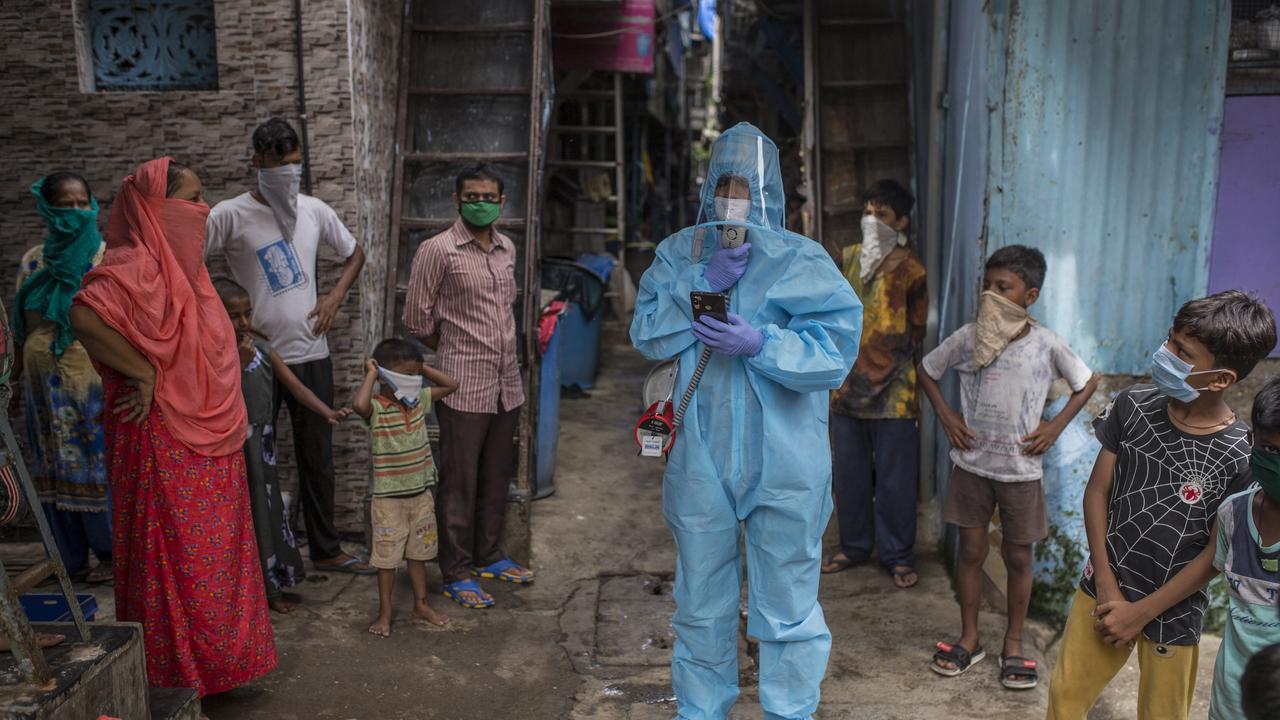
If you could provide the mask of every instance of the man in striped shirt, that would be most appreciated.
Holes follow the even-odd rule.
[[[492,605],[492,597],[478,586],[467,588],[473,575],[519,584],[531,582],[534,575],[502,554],[499,543],[513,459],[519,408],[525,401],[518,359],[514,316],[516,248],[511,240],[493,227],[505,201],[502,179],[488,166],[480,164],[465,168],[457,177],[453,199],[461,217],[448,230],[420,244],[413,262],[403,318],[405,325],[417,338],[436,351],[438,369],[458,379],[461,389],[436,406],[441,430],[441,475],[436,506],[440,529],[440,563],[447,594],[466,608]]]

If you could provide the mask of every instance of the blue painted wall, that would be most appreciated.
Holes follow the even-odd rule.
[[[990,20],[993,24],[988,82],[992,101],[987,189],[988,252],[1011,243],[1033,245],[1045,252],[1050,270],[1035,313],[1048,327],[1063,335],[1097,373],[1142,374],[1179,304],[1206,291],[1208,250],[1215,200],[1220,126],[1222,122],[1230,7],[1228,0],[992,0]]]

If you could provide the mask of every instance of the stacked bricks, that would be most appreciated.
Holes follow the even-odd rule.
[[[280,115],[299,128],[292,0],[219,0],[215,4],[219,90],[195,92],[83,92],[81,77],[90,70],[75,1],[41,0],[0,5],[0,33],[20,41],[4,43],[0,91],[9,109],[0,125],[0,210],[8,221],[0,240],[0,285],[6,273],[15,274],[22,252],[43,240],[44,229],[27,189],[37,179],[55,169],[71,169],[87,176],[102,206],[101,225],[104,231],[112,197],[124,177],[139,163],[167,154],[199,173],[210,205],[253,188],[256,179],[250,166],[252,129],[268,117]],[[332,206],[364,247],[370,262],[338,314],[329,338],[335,369],[336,403],[349,404],[357,387],[369,343],[379,338],[383,314],[397,92],[400,7],[398,3],[307,0],[303,20],[304,73],[308,108],[312,193]],[[348,422],[334,429],[338,525],[344,532],[362,532],[369,466],[366,434],[356,422]],[[281,415],[280,455],[282,484],[297,491],[287,416]],[[317,264],[318,286],[322,292],[332,287],[341,271],[341,260],[325,247]]]

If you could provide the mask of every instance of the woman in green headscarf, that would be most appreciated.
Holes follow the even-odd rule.
[[[37,181],[31,189],[48,232],[45,242],[27,252],[20,265],[12,331],[18,348],[14,372],[24,403],[29,451],[26,459],[67,570],[74,575],[87,575],[90,581],[109,581],[112,577],[110,516],[103,429],[98,417],[103,409],[102,385],[84,349],[72,336],[68,312],[85,273],[100,260],[105,246],[97,228],[98,206],[85,179],[75,173],[57,172]],[[96,568],[89,569],[90,549],[100,562]]]

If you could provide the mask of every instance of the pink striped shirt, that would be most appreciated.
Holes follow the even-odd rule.
[[[450,229],[421,243],[413,260],[403,319],[407,328],[420,339],[438,334],[437,367],[460,381],[459,391],[440,401],[458,412],[494,413],[519,407],[525,400],[518,358],[514,311],[516,288],[514,272],[516,254],[513,242],[493,228],[491,246],[486,253],[460,219]]]

